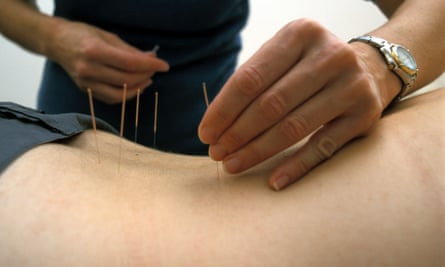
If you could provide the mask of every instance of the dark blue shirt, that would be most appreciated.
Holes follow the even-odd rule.
[[[85,22],[115,33],[128,43],[142,50],[151,50],[155,45],[159,45],[158,56],[170,63],[170,72],[163,74],[156,74],[151,85],[141,97],[138,133],[138,142],[148,146],[153,144],[154,91],[159,91],[158,122],[156,138],[156,146],[160,149],[179,153],[194,154],[207,154],[207,147],[200,142],[197,136],[197,127],[206,108],[201,83],[206,82],[210,100],[214,97],[236,67],[238,54],[241,48],[240,31],[245,25],[248,15],[248,0],[177,0],[173,1],[159,0],[120,0],[102,1],[80,0],[55,0],[55,15],[76,21]],[[45,66],[44,73],[38,99],[38,108],[48,113],[77,112],[89,114],[88,98],[86,94],[81,92],[61,67],[49,60]],[[105,120],[116,128],[120,126],[121,105],[108,105],[95,100],[95,115]],[[127,104],[124,136],[133,140],[134,132],[135,100],[129,100]]]

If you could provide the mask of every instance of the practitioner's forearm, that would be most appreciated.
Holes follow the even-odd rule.
[[[376,3],[382,11],[389,17],[389,21],[371,33],[372,34],[392,42],[401,44],[409,48],[416,59],[418,65],[419,71],[417,79],[414,85],[409,91],[413,91],[426,85],[432,81],[445,71],[445,64],[442,57],[445,53],[445,19],[443,15],[445,12],[445,1],[429,0],[391,0],[385,1],[381,0],[377,0]]]
[[[401,4],[402,4],[404,0],[375,0],[371,2],[374,2],[384,14],[387,18],[390,18]]]
[[[0,33],[15,43],[31,52],[47,56],[52,37],[61,19],[49,16],[46,15],[40,12],[35,1],[29,0],[3,0],[0,4]]]

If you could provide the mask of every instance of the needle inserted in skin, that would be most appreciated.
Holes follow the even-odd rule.
[[[208,109],[209,105],[208,95],[207,92],[206,83],[204,83],[206,82],[202,83],[203,90],[206,106]],[[216,166],[217,174],[218,181],[220,178],[219,169],[219,165],[217,160],[216,162]]]
[[[124,84],[123,87],[122,104],[121,118],[120,131],[120,137],[123,137],[124,129],[125,112],[126,102],[127,88],[127,84]]]
[[[98,161],[100,164],[100,156],[98,144],[97,131],[95,116],[94,109],[92,93],[92,91],[89,87],[87,90],[88,94],[90,111],[93,127],[95,137],[96,149],[97,149]]]
[[[139,89],[137,89],[136,107],[136,110],[135,125],[134,142],[137,143],[138,131],[138,126],[139,114],[139,110],[140,96],[141,90]]]
[[[158,100],[159,94],[156,90],[155,95],[155,100],[154,117],[153,134],[153,148],[156,148],[156,143],[157,125],[158,107]]]

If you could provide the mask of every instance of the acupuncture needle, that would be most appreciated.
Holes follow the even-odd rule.
[[[120,173],[121,154],[122,138],[123,138],[124,130],[125,111],[126,105],[127,88],[127,84],[125,82],[123,86],[122,103],[121,119],[120,130],[119,148],[118,165],[118,169]]]
[[[206,84],[204,81],[202,84],[203,92],[205,100],[206,108],[210,107],[209,106],[209,101],[207,91]],[[218,161],[216,161],[216,165],[217,175],[218,180],[220,179],[219,166]]]
[[[155,100],[154,115],[153,132],[153,148],[156,148],[156,144],[157,126],[158,108],[158,102],[159,94],[156,90],[155,95]]]
[[[124,84],[123,86],[122,103],[121,117],[120,132],[120,137],[123,137],[124,132],[124,128],[125,112],[126,102],[127,88],[127,84]]]
[[[136,104],[135,126],[134,137],[134,142],[137,143],[138,133],[138,125],[139,117],[139,113],[140,95],[141,91],[138,87],[137,91]]]
[[[95,138],[96,148],[98,157],[98,161],[99,163],[101,162],[100,158],[100,154],[99,150],[97,134],[97,130],[95,116],[93,101],[92,92],[91,88],[88,88],[87,90],[88,94],[90,111],[92,122]]]

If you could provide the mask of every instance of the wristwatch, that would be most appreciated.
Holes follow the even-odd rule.
[[[407,89],[413,85],[416,78],[418,70],[416,61],[408,49],[400,45],[391,43],[381,38],[376,37],[368,35],[352,38],[348,43],[357,42],[362,42],[370,45],[378,49],[387,64],[389,69],[395,73],[400,79],[403,85],[401,90],[395,99],[401,100],[400,99],[407,95],[408,90]]]

